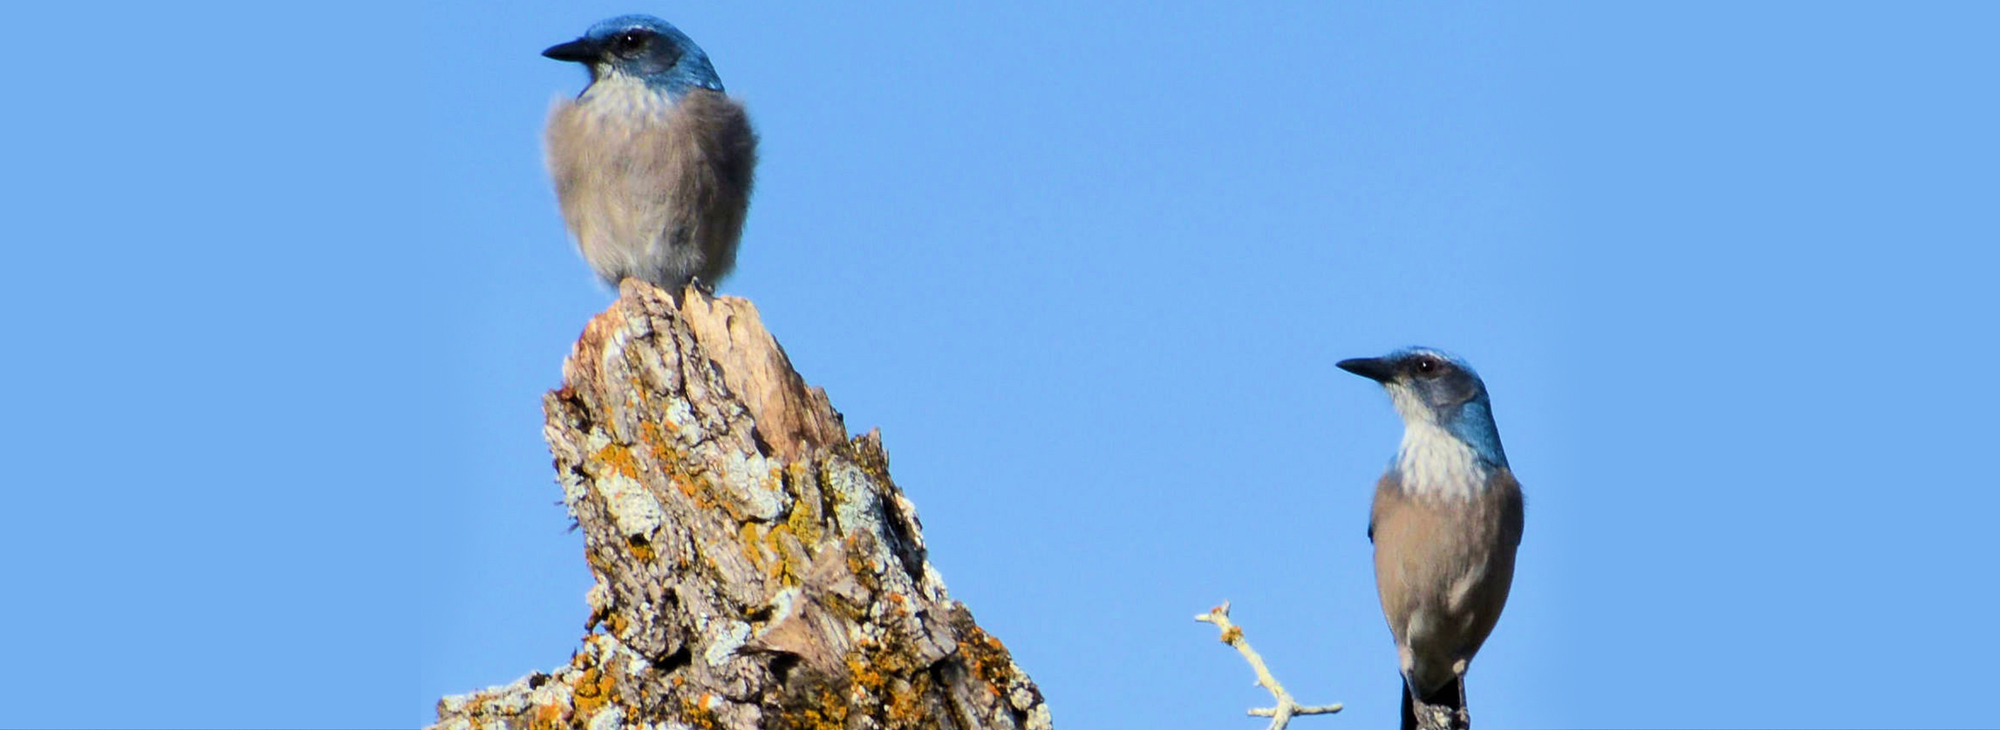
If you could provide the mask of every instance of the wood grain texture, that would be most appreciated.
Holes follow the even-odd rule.
[[[978,627],[965,605],[952,600],[929,562],[914,507],[891,480],[879,432],[851,439],[822,391],[805,385],[747,301],[685,290],[682,304],[650,284],[627,279],[618,302],[590,322],[564,366],[564,385],[545,396],[546,433],[566,502],[586,537],[586,559],[596,577],[582,646],[567,665],[499,687],[441,700],[437,727],[897,728],[1049,728],[1052,722],[1040,692],[999,641]]]

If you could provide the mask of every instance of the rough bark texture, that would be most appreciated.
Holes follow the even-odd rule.
[[[981,629],[929,566],[914,507],[891,481],[878,432],[850,440],[822,390],[805,385],[748,301],[687,291],[681,304],[654,286],[627,279],[618,302],[591,321],[565,364],[563,386],[545,396],[546,433],[565,500],[586,537],[586,559],[596,577],[583,644],[567,665],[499,687],[440,700],[437,727],[586,728],[1049,728],[1051,721],[1041,695],[999,642]]]
[[[1470,725],[1469,713],[1466,708],[1445,704],[1432,705],[1415,698],[1406,698],[1408,705],[1404,711],[1403,728],[1418,730],[1469,730]]]

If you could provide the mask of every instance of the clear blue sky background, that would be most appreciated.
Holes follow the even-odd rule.
[[[1400,429],[1380,390],[1331,363],[1416,342],[1454,349],[1481,369],[1530,506],[1513,602],[1472,672],[1473,709],[1487,727],[1992,726],[1995,652],[1996,385],[1996,19],[1990,6],[1485,5],[1056,3],[820,5],[565,3],[112,3],[82,11],[23,3],[0,26],[9,90],[0,303],[7,506],[0,510],[0,726],[410,726],[430,719],[434,700],[562,664],[582,631],[587,576],[540,438],[540,400],[584,321],[610,301],[570,248],[540,163],[539,129],[550,99],[581,88],[582,71],[536,55],[603,17],[635,10],[666,16],[703,43],[764,134],[764,159],[738,271],[722,290],[753,299],[796,363],[860,429],[880,426],[944,577],[1041,685],[1061,727],[1257,728],[1249,670],[1191,616],[1224,599],[1299,697],[1351,706],[1296,728],[1374,728],[1392,722],[1397,678],[1370,576],[1365,505]]]

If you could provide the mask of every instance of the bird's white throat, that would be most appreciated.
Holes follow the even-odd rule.
[[[1412,493],[1463,498],[1470,498],[1485,486],[1490,470],[1479,458],[1474,449],[1435,423],[1420,420],[1407,423],[1394,467],[1403,489]]]
[[[600,77],[584,90],[578,101],[587,109],[600,115],[641,113],[646,114],[660,114],[673,109],[673,101],[668,95],[648,86],[645,80],[608,68],[600,68]]]

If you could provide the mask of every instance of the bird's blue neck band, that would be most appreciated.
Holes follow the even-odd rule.
[[[722,93],[724,89],[719,77],[705,58],[691,57],[664,72],[643,77],[648,87],[668,94],[676,100],[698,88]]]
[[[1461,405],[1453,416],[1444,425],[1446,431],[1462,442],[1470,446],[1481,460],[1495,467],[1504,467],[1508,465],[1491,413],[1490,404],[1481,397]]]

